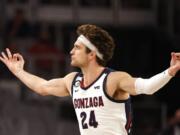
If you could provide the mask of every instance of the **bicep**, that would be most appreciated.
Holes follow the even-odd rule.
[[[65,80],[64,78],[57,78],[59,79],[54,79],[50,80],[43,84],[43,88],[46,94],[46,95],[61,96],[68,96],[69,94],[68,89],[66,85]]]
[[[124,73],[120,73],[118,76],[118,80],[117,81],[118,87],[117,85],[118,89],[119,89],[128,93],[131,95],[136,95],[135,86],[135,82],[136,78],[134,78],[127,73],[123,72]]]
[[[48,95],[52,95],[61,97],[62,96],[68,96],[70,95],[71,87],[73,79],[74,78],[76,73],[71,73],[67,75],[63,78],[60,78],[54,79],[47,81],[45,85],[44,86],[45,91],[47,94]]]

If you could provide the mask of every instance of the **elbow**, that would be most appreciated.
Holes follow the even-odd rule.
[[[155,93],[153,92],[147,92],[146,95],[153,95]]]
[[[42,96],[48,96],[48,92],[47,94],[44,90],[38,90],[37,93],[38,94]]]
[[[42,96],[47,96],[50,95],[45,92],[40,92],[39,94]]]
[[[138,94],[135,90],[134,92],[130,93],[130,95],[135,96],[139,95],[139,92]]]
[[[158,88],[154,87],[152,87],[148,86],[148,89],[145,90],[145,94],[150,95],[152,95],[157,92]]]
[[[143,94],[148,95],[153,95],[155,93],[153,92],[149,92],[145,91],[147,92],[137,93],[131,93],[132,96],[135,96]]]

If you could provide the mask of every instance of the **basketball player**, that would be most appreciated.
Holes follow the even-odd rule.
[[[46,80],[37,76],[31,74],[24,70],[24,60],[22,56],[18,53],[12,54],[8,48],[6,51],[1,53],[0,60],[8,67],[10,71],[26,85],[31,89],[36,92],[42,95],[52,95],[61,97],[66,96],[72,96],[73,102],[77,117],[80,131],[81,135],[126,135],[130,134],[131,130],[131,114],[130,95],[147,94],[153,94],[166,84],[180,69],[180,52],[171,54],[171,58],[170,67],[164,71],[152,77],[147,79],[139,78],[135,78],[131,77],[128,73],[120,71],[115,71],[109,68],[105,67],[106,63],[111,59],[115,45],[113,40],[111,36],[104,30],[94,25],[86,24],[78,27],[77,32],[79,36],[75,42],[73,47],[70,53],[71,57],[71,65],[77,67],[81,69],[81,73],[74,72],[70,73],[63,78],[59,78],[50,80]]]

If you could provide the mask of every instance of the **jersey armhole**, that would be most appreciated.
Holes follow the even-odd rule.
[[[70,94],[72,98],[73,96],[73,87],[75,83],[76,79],[80,74],[81,73],[76,73],[76,74],[73,79],[71,86],[71,93]]]
[[[107,82],[107,78],[110,73],[114,71],[114,70],[107,72],[107,74],[104,79],[103,84],[103,91],[105,95],[110,101],[118,103],[122,103],[126,102],[130,100],[130,95],[128,99],[122,100],[117,100],[112,97],[108,95],[107,90],[107,86],[106,88]]]

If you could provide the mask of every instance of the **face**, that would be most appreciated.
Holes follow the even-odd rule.
[[[70,53],[71,55],[71,66],[79,67],[83,67],[83,66],[87,65],[89,60],[88,59],[88,53],[86,52],[86,48],[83,44],[79,42],[75,42],[74,46]]]

